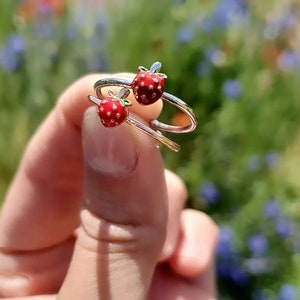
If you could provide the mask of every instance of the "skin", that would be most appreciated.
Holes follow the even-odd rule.
[[[0,299],[36,300],[69,299],[152,299],[157,300],[216,299],[214,273],[214,250],[218,233],[217,227],[207,215],[190,209],[183,209],[187,196],[186,188],[180,178],[170,171],[164,169],[162,158],[156,141],[133,127],[123,124],[116,128],[105,128],[100,124],[95,108],[86,98],[88,94],[93,94],[93,83],[100,78],[113,75],[95,74],[80,79],[65,91],[58,100],[56,105],[32,138],[27,147],[19,167],[8,191],[0,216]],[[162,108],[161,101],[146,107],[135,104],[134,97],[128,97],[134,104],[131,108],[131,116],[145,122],[157,118]],[[114,76],[132,79],[134,74],[114,74]]]

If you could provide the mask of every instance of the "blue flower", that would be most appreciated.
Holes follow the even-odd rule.
[[[269,258],[250,258],[245,261],[245,266],[249,274],[256,275],[264,274],[270,271],[274,267]]]
[[[277,38],[281,33],[291,29],[292,28],[297,24],[298,17],[296,13],[292,10],[288,10],[285,15],[279,15],[279,17],[271,18],[267,23],[264,29],[264,37],[268,40],[273,40]]]
[[[180,28],[177,33],[177,38],[178,42],[183,44],[188,43],[190,43],[194,38],[194,31],[190,26],[186,26],[181,28]]]
[[[6,45],[5,43],[0,50],[0,66],[5,70],[9,72],[12,72],[17,70],[21,64],[22,59],[22,55],[26,48],[24,39],[19,35],[15,33],[12,34],[7,37]]]
[[[242,87],[240,81],[235,79],[232,79],[225,81],[223,85],[223,92],[227,98],[234,99],[238,98],[241,94],[242,90]]]
[[[217,262],[217,273],[218,277],[223,278],[227,278],[231,280],[236,284],[240,286],[244,286],[248,281],[248,275],[236,262],[230,261],[221,261]]]
[[[245,1],[241,0],[220,0],[215,8],[214,12],[210,18],[210,22],[216,27],[227,28],[231,25],[232,21],[238,20],[241,21],[246,19],[247,11],[247,7]]]
[[[233,266],[232,262],[228,261],[224,260],[226,261],[218,261],[217,264],[216,269],[218,277],[222,277],[225,278],[230,276],[231,272],[231,270]]]
[[[237,265],[231,268],[230,277],[237,285],[242,286],[246,285],[248,282],[248,275],[242,268]]]
[[[22,54],[25,50],[26,46],[25,45],[25,41],[23,37],[18,34],[14,33],[8,37],[7,44],[7,46],[8,50],[9,50],[16,54]]]
[[[266,238],[263,235],[259,234],[254,234],[256,235],[252,235],[248,240],[248,249],[255,255],[261,255],[267,252],[268,248],[268,242]]]
[[[213,59],[215,54],[218,50],[219,49],[215,46],[210,46],[206,48],[204,52],[204,55],[206,59],[210,62],[213,62]]]
[[[211,46],[204,50],[204,52],[205,58],[213,65],[217,66],[221,66],[225,64],[226,62],[226,54],[220,49],[214,46]]]
[[[218,241],[216,249],[216,253],[218,257],[225,258],[231,258],[235,256],[234,237],[234,233],[230,226],[220,226],[220,229]]]
[[[279,236],[283,238],[284,238],[288,237],[292,233],[293,225],[291,220],[287,218],[282,217],[278,219],[276,223],[276,231]]]
[[[298,21],[298,17],[297,12],[296,12],[292,9],[291,9],[287,11],[286,14],[283,15],[280,22],[281,24],[281,28],[284,30],[288,30],[292,28],[296,25],[297,25]]]
[[[276,218],[280,216],[281,210],[281,209],[278,203],[275,199],[271,199],[267,201],[264,207],[264,213],[265,217],[270,218]]]
[[[268,152],[265,156],[265,162],[268,168],[271,169],[275,168],[278,164],[279,160],[280,157],[278,152],[272,151]]]
[[[233,268],[231,272],[231,278],[237,285],[242,286],[247,284],[248,282],[248,275],[245,271],[240,268],[236,267],[237,268]]]
[[[5,70],[9,72],[11,72],[16,71],[19,67],[21,63],[20,57],[14,53],[7,50],[9,49],[0,49],[0,66]]]
[[[297,298],[298,292],[297,288],[293,285],[289,284],[283,284],[280,289],[279,294],[277,299],[280,300],[296,300]]]
[[[299,67],[300,63],[300,56],[298,52],[290,50],[289,50],[282,52],[278,59],[278,63],[279,67],[283,70],[289,71]]]
[[[248,281],[248,276],[245,270],[241,267],[239,263],[240,259],[239,254],[236,252],[234,244],[234,233],[231,227],[227,226],[220,226],[219,237],[216,250],[217,260],[217,273],[219,277],[227,278],[231,280],[236,284],[240,286],[245,285]]]
[[[205,182],[201,185],[200,189],[199,194],[207,203],[213,204],[217,202],[219,198],[220,194],[217,188],[214,183],[210,182]]]

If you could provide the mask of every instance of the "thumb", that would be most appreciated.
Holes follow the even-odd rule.
[[[94,108],[89,108],[85,114],[83,125],[83,146],[86,170],[84,199],[81,214],[81,223],[72,261],[65,281],[60,291],[58,299],[145,299],[155,266],[165,240],[167,216],[167,199],[163,164],[159,150],[154,140],[141,132],[126,124],[113,128],[106,128],[101,125]]]

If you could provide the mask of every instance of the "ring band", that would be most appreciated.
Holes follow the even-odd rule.
[[[173,95],[166,92],[163,92],[161,99],[173,105],[186,114],[190,121],[190,124],[179,126],[168,125],[157,120],[154,120],[150,122],[151,128],[158,130],[175,133],[185,133],[193,131],[197,125],[197,119],[192,110],[186,103],[177,97]],[[105,78],[99,80],[94,84],[94,88],[98,97],[101,99],[105,99],[102,93],[102,88],[110,86],[116,86],[128,88],[131,88],[131,83],[129,80],[118,78]]]
[[[134,119],[129,116],[128,116],[125,121],[128,124],[133,126],[142,131],[148,135],[154,138],[166,146],[170,149],[176,152],[180,151],[180,146],[176,143],[162,135],[159,131],[153,129]],[[98,106],[99,106],[101,102],[102,101],[97,98],[93,96],[89,95],[88,98],[89,100]]]

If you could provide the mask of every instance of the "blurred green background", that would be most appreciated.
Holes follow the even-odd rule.
[[[187,184],[189,191],[188,206],[208,212],[220,227],[220,237],[216,253],[219,299],[291,300],[300,299],[300,237],[299,233],[300,201],[299,167],[300,163],[299,114],[300,76],[300,1],[220,0],[159,0],[151,1],[143,0],[111,1],[105,5],[102,1],[86,1],[24,0],[20,1],[1,1],[0,8],[0,193],[3,199],[27,141],[54,104],[58,96],[72,81],[89,72],[136,72],[138,65],[149,67],[156,59],[163,63],[162,72],[167,74],[166,90],[188,102],[193,108],[199,120],[199,126],[194,133],[167,136],[181,144],[182,149],[178,154],[162,147],[166,166],[179,174]],[[162,121],[175,123],[183,117],[166,104],[161,117]]]

